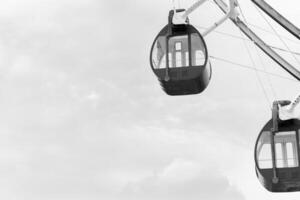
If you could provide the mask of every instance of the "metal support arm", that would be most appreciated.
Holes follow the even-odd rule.
[[[229,0],[229,7],[228,5],[224,11],[225,15],[224,17],[223,17],[202,33],[202,35],[203,37],[210,33],[211,32],[223,23],[228,19],[231,18],[235,18],[237,15],[237,11],[236,13],[235,8],[237,5],[237,1],[235,0]],[[175,15],[174,15],[173,19],[173,23],[176,24],[182,24],[186,23],[187,19],[187,17],[204,3],[208,1],[209,0],[199,0],[191,6],[180,16],[180,13],[176,12],[176,10],[174,10]]]
[[[251,40],[265,53],[277,63],[286,71],[289,73],[298,80],[300,81],[300,72],[288,62],[278,54],[272,49],[261,39],[238,17],[230,17],[230,18],[235,25]],[[224,0],[214,0],[214,1],[220,8],[223,12],[227,12],[228,6],[222,1]]]
[[[250,0],[255,4],[268,15],[283,27],[297,38],[300,40],[300,29],[283,16],[277,11],[267,3],[263,0]]]
[[[279,118],[282,120],[287,120],[292,119],[299,118],[299,110],[296,110],[296,108],[300,103],[300,95],[291,103],[286,104],[288,105],[279,105]],[[298,113],[295,112],[298,111]]]

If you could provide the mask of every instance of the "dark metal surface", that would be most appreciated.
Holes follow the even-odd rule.
[[[211,65],[208,60],[208,54],[206,45],[204,39],[196,28],[189,24],[184,24],[176,25],[172,24],[171,20],[174,13],[173,11],[170,11],[169,18],[169,24],[164,27],[159,33],[152,44],[150,56],[150,63],[153,71],[157,77],[164,91],[169,95],[185,95],[196,94],[200,93],[206,89],[208,85],[211,78]],[[168,54],[169,50],[169,42],[170,38],[177,36],[187,36],[188,40],[188,66],[174,67],[173,68],[169,66],[169,58]],[[157,68],[153,66],[153,54],[156,43],[159,37],[161,37],[166,40],[166,68]],[[202,46],[204,55],[204,64],[192,66],[192,46],[194,45],[191,39],[191,34],[196,34],[200,41],[199,41]]]
[[[300,119],[294,119],[283,121],[278,119],[274,125],[274,121],[272,118],[263,128],[260,133],[256,142],[254,154],[256,168],[255,166],[257,176],[262,185],[270,192],[289,192],[300,191],[300,182],[299,149],[299,136],[298,136],[300,128]],[[285,132],[287,131],[295,131],[296,133],[297,153],[298,165],[297,167],[281,168],[276,168],[276,163],[274,135],[281,132]],[[257,155],[258,144],[262,136],[263,132],[269,132],[271,133],[272,157],[273,168],[264,169],[260,169],[259,167]],[[275,175],[273,174],[275,170]],[[272,113],[275,115],[276,113]]]

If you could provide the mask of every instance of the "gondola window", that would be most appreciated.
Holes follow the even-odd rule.
[[[275,139],[276,161],[276,167],[279,168],[286,168],[297,167],[298,165],[298,157],[297,148],[296,135],[294,131],[290,131],[288,132],[284,132],[276,133],[274,139]]]

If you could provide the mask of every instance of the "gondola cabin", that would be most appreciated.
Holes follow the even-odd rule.
[[[206,45],[200,33],[191,25],[187,23],[185,24],[180,24],[176,25],[171,22],[175,11],[171,10],[169,16],[169,24],[164,27],[159,33],[154,42],[151,49],[150,62],[152,69],[159,80],[164,91],[169,95],[185,95],[201,93],[207,86],[211,78],[211,68],[210,63],[208,60],[208,55]],[[178,13],[183,10],[177,10]]]
[[[283,121],[279,119],[277,105],[274,105],[273,112],[273,119],[268,122],[263,128],[258,137],[255,148],[255,153],[256,173],[259,180],[266,189],[272,192],[285,192],[300,191],[300,180],[299,151],[300,144],[299,140],[300,134],[300,119],[291,119]]]

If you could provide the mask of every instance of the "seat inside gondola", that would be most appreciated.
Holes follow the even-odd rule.
[[[300,133],[300,119],[291,119],[283,121],[276,117],[274,117],[279,115],[274,114],[272,119],[265,125],[260,134],[256,143],[255,151],[256,173],[260,181],[264,187],[268,190],[272,192],[285,192],[300,191],[300,178],[299,155],[299,149],[300,145],[299,141]]]
[[[169,24],[164,27],[159,33],[152,46],[150,58],[151,67],[158,78],[165,92],[170,95],[178,95],[197,94],[203,91],[207,86],[211,77],[211,67],[208,58],[206,45],[200,33],[191,25],[187,23],[177,25],[172,23],[172,17],[175,11],[171,10],[169,16]]]

